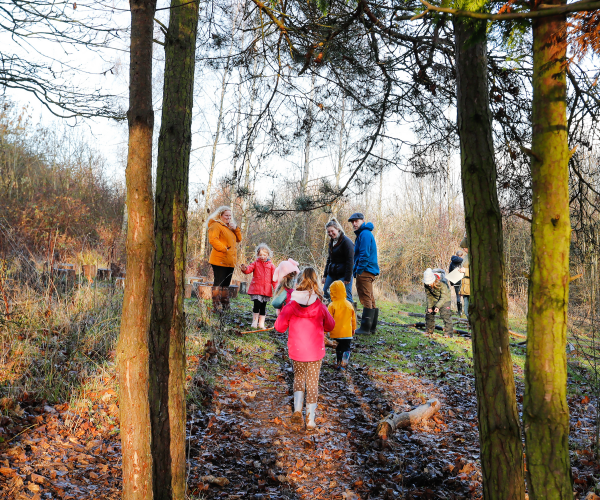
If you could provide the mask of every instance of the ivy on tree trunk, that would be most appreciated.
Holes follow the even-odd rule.
[[[127,270],[120,333],[117,347],[120,413],[120,433],[122,445],[123,479],[123,500],[152,499],[152,459],[150,445],[149,373],[148,329],[150,320],[152,275],[154,247],[153,231],[152,158],[152,142],[154,118],[152,103],[152,68],[153,28],[156,0],[131,0],[130,92],[128,113],[129,139],[126,175],[128,224],[127,229]]]
[[[531,168],[532,178],[532,247],[528,299],[528,338],[525,368],[525,391],[523,417],[525,429],[528,490],[531,499],[573,499],[568,445],[569,415],[566,397],[567,370],[566,359],[566,339],[569,275],[569,257],[571,228],[569,209],[568,168],[569,158],[566,109],[566,17],[563,15],[533,19],[533,99]],[[548,4],[561,5],[566,2],[554,0]]]
[[[512,362],[509,346],[507,295],[505,281],[502,222],[497,193],[497,176],[492,135],[492,124],[488,90],[486,26],[485,22],[457,19],[455,24],[457,91],[457,119],[460,142],[462,183],[469,248],[471,287],[469,314],[472,331],[473,352],[477,398],[484,496],[488,500],[524,499],[525,487],[523,464],[523,453]]]
[[[153,288],[153,301],[150,332],[150,349],[151,375],[150,386],[152,433],[152,449],[154,469],[154,500],[184,499],[186,482],[185,437],[186,412],[185,401],[185,321],[183,306],[187,243],[188,190],[196,40],[199,2],[172,0],[168,32],[165,38],[165,63],[162,118],[158,146],[156,189],[155,232],[156,249]]]

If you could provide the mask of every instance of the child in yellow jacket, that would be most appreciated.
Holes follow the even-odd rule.
[[[330,294],[332,301],[327,308],[335,321],[335,327],[330,333],[330,337],[338,343],[336,350],[337,363],[336,364],[336,369],[346,369],[350,355],[352,338],[356,329],[356,314],[352,304],[346,299],[346,289],[342,281],[334,281],[330,287]]]

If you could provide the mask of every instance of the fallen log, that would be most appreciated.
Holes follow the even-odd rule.
[[[403,325],[401,326],[409,327],[422,328],[426,328],[426,324],[422,322],[419,322],[414,324],[408,325]],[[464,330],[454,330],[454,333],[457,333],[461,335],[471,337],[471,332]],[[522,338],[526,339],[527,337],[526,335],[520,334],[509,330],[509,334],[518,338]],[[443,332],[443,327],[436,324],[435,329]]]
[[[378,423],[375,433],[378,438],[387,440],[397,429],[412,426],[420,422],[429,418],[439,411],[441,404],[439,400],[434,398],[429,400],[424,404],[409,412],[403,412],[398,414],[392,413]]]
[[[470,337],[471,333],[465,330],[458,330],[454,329],[452,333]],[[405,325],[407,326],[411,326],[417,328],[426,328],[426,324],[422,322],[419,322],[412,325]],[[444,330],[442,326],[436,325],[435,328],[437,330],[442,331]]]

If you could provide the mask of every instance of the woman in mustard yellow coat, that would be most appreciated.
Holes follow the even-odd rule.
[[[232,214],[231,208],[227,206],[221,206],[210,216],[207,223],[209,243],[212,247],[209,262],[212,266],[214,274],[214,287],[229,287],[235,267],[237,254],[236,249],[237,243],[242,241],[241,231],[234,220]]]

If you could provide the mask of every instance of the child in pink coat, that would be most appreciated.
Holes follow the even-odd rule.
[[[261,329],[265,329],[266,305],[273,295],[273,277],[275,270],[275,266],[271,261],[272,251],[264,242],[255,247],[256,259],[250,266],[241,265],[241,269],[243,273],[248,274],[253,273],[253,277],[248,290],[248,293],[254,302],[252,328],[256,328],[257,326]]]
[[[314,430],[316,426],[315,422],[318,394],[318,384],[322,360],[325,355],[324,332],[333,330],[335,321],[323,303],[323,294],[319,287],[319,278],[314,268],[306,268],[300,277],[300,282],[296,289],[291,295],[291,300],[282,310],[275,323],[275,329],[282,333],[289,329],[288,338],[288,354],[293,363],[294,377],[294,412],[292,416],[292,423],[302,423],[302,410],[305,390],[307,394],[306,403],[307,430]]]

